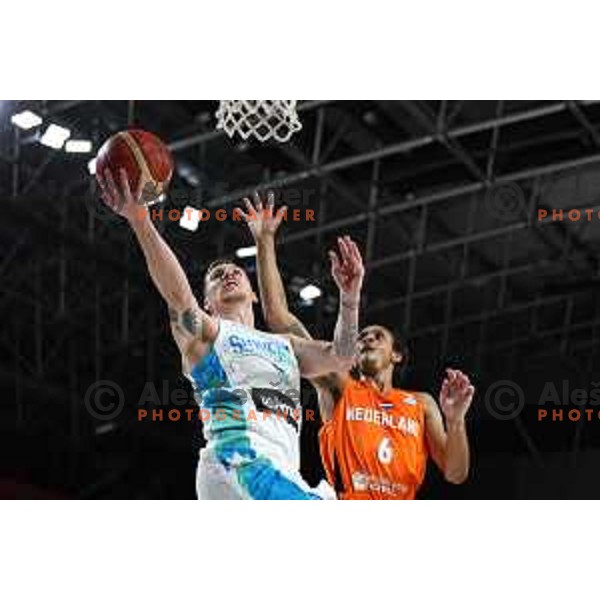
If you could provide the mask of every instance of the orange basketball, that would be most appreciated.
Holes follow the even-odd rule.
[[[141,183],[143,192],[142,199],[146,203],[154,201],[165,192],[173,174],[173,160],[170,152],[165,144],[157,136],[142,130],[132,129],[117,133],[107,140],[98,152],[96,160],[96,178],[103,177],[105,170],[110,170],[117,184],[120,180],[120,170],[125,169],[131,190],[135,193]]]

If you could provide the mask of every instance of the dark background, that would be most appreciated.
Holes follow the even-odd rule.
[[[356,238],[368,263],[362,320],[395,326],[408,338],[412,356],[403,378],[404,387],[438,392],[445,366],[459,367],[471,375],[479,390],[468,418],[473,457],[470,481],[458,488],[444,483],[432,465],[421,494],[423,498],[599,498],[600,420],[568,422],[537,421],[537,403],[547,382],[556,382],[562,400],[561,381],[568,380],[570,388],[593,389],[598,377],[598,221],[537,221],[538,208],[600,208],[600,105],[592,102],[544,101],[298,101],[303,128],[286,144],[234,141],[215,130],[217,101],[0,101],[0,381],[1,497],[116,498],[195,498],[195,464],[201,433],[196,423],[138,421],[137,406],[150,382],[168,403],[161,386],[183,391],[192,406],[191,391],[179,371],[179,356],[170,337],[166,310],[147,275],[142,257],[126,224],[100,207],[87,165],[91,155],[71,155],[39,145],[37,130],[20,132],[9,122],[11,114],[29,107],[49,121],[71,128],[74,138],[92,138],[95,152],[109,135],[131,124],[154,132],[171,145],[177,169],[166,206],[233,207],[255,187],[280,191],[316,211],[317,223],[291,222],[281,226],[279,256],[291,306],[315,336],[331,338],[337,307],[336,290],[327,270],[326,251],[343,232]],[[185,231],[176,223],[165,222],[160,226],[200,294],[203,270],[210,261],[253,243],[245,225],[211,219],[194,232]],[[125,407],[115,418],[101,420],[90,414],[85,403],[87,389],[98,380],[112,380],[124,391]],[[515,419],[497,419],[489,386],[510,379],[522,389],[526,407]],[[303,473],[312,484],[321,477],[316,423],[307,423],[302,434]],[[311,305],[302,304],[297,291],[311,281],[325,292]],[[316,410],[316,395],[306,386],[306,405]],[[254,258],[240,261],[253,273]]]

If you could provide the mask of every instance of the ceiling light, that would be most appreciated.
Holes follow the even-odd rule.
[[[239,258],[246,258],[254,256],[256,256],[257,252],[257,250],[256,246],[249,246],[251,247],[246,247],[238,248],[236,251],[236,256]]]
[[[27,130],[40,125],[43,121],[41,117],[34,113],[28,110],[26,110],[19,113],[15,114],[11,117],[11,122],[18,127],[22,129]]]
[[[310,284],[304,287],[300,290],[299,294],[302,300],[306,301],[310,301],[320,297],[322,293],[321,289],[314,285]]]
[[[179,222],[180,227],[189,231],[195,231],[198,229],[200,217],[200,212],[195,208],[190,206],[186,206],[183,211],[181,218]]]
[[[66,152],[71,153],[90,153],[92,150],[92,142],[88,140],[67,140],[65,148]]]
[[[69,129],[61,127],[52,123],[45,131],[40,140],[41,144],[51,148],[58,149],[62,148],[66,140],[70,137],[71,133]]]

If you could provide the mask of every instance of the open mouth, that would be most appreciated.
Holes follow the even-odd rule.
[[[224,284],[224,289],[225,291],[229,291],[232,289],[233,289],[238,286],[238,282],[234,280],[230,280]]]

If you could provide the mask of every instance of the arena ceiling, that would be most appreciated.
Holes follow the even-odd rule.
[[[70,155],[39,145],[36,133],[20,132],[10,122],[10,115],[26,107],[92,141],[96,150],[110,134],[131,125],[152,131],[168,142],[176,161],[176,173],[167,202],[169,207],[234,207],[251,191],[272,189],[283,194],[288,204],[315,211],[315,222],[288,222],[281,229],[279,253],[291,305],[316,335],[330,337],[337,309],[335,288],[329,276],[326,253],[340,233],[352,234],[363,250],[367,266],[363,319],[398,327],[410,341],[412,356],[410,375],[418,387],[434,388],[445,364],[466,365],[482,386],[499,378],[513,379],[529,371],[567,366],[579,373],[591,373],[598,358],[598,270],[600,187],[600,104],[578,101],[298,101],[303,128],[286,144],[232,140],[215,129],[217,101],[6,101],[0,104],[0,190],[3,206],[0,224],[0,303],[5,320],[0,336],[3,428],[14,442],[37,456],[52,439],[54,467],[45,464],[34,479],[40,486],[56,469],[76,485],[78,495],[93,497],[147,460],[159,465],[166,443],[179,448],[189,446],[189,427],[179,422],[157,430],[150,422],[127,427],[127,410],[120,421],[98,424],[82,407],[81,396],[95,380],[117,380],[128,396],[138,397],[146,382],[178,381],[177,356],[169,337],[164,309],[152,287],[128,227],[100,207],[87,166],[90,156]],[[212,218],[192,233],[167,220],[160,225],[197,287],[204,268],[211,260],[252,244],[243,224]],[[514,441],[533,456],[564,441],[555,437],[534,440],[523,421],[516,422]],[[325,293],[310,306],[302,302],[296,292],[307,283],[318,284]],[[168,487],[178,483],[163,474],[153,483],[149,475],[145,493],[169,495]],[[593,219],[569,220],[567,210],[595,209]],[[563,210],[563,220],[538,219],[539,211]],[[94,451],[97,462],[73,458],[73,448],[80,456]],[[475,418],[486,420],[485,410],[480,407]],[[23,471],[31,472],[31,462],[24,458]],[[244,262],[253,271],[253,258]],[[124,448],[131,458],[123,462]]]

